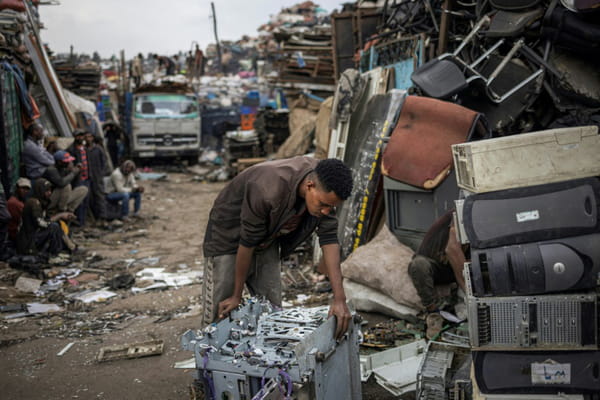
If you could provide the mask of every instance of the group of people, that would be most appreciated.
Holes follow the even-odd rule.
[[[154,54],[152,57],[156,64],[157,71],[163,71],[166,76],[178,75],[184,72],[189,79],[198,78],[204,75],[205,69],[205,56],[197,44],[194,51],[189,51],[184,59],[177,55],[169,56]],[[141,86],[144,74],[144,56],[140,53],[131,60],[130,69],[130,74],[133,80],[133,84],[137,88]]]
[[[54,141],[44,147],[44,127],[38,123],[33,123],[28,129],[21,156],[23,171],[7,201],[4,193],[0,193],[0,255],[11,254],[6,249],[13,249],[17,254],[26,255],[44,254],[51,256],[64,251],[76,252],[77,246],[71,239],[69,233],[73,228],[86,226],[88,216],[93,216],[98,227],[107,227],[110,220],[127,220],[129,216],[129,200],[134,199],[134,216],[140,211],[143,187],[137,184],[135,177],[135,164],[130,160],[126,160],[111,172],[104,145],[104,139],[84,130],[75,130],[73,143],[67,149],[60,149]],[[119,211],[114,215],[109,215],[108,208],[112,203]]]

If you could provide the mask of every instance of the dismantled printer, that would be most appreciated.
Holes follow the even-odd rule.
[[[199,333],[188,331],[182,337],[183,348],[194,352],[196,363],[196,378],[206,399],[252,400],[271,399],[329,399],[334,398],[361,399],[359,351],[359,325],[352,321],[343,339],[338,342],[334,339],[335,318],[327,319],[328,307],[277,310],[267,301],[262,301],[252,298],[231,313],[230,317],[209,326]]]

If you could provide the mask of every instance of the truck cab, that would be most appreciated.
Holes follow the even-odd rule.
[[[140,160],[152,158],[179,158],[186,159],[191,163],[195,163],[198,159],[200,152],[200,145],[201,123],[197,96],[191,93],[138,92],[133,95],[131,152],[134,158]]]

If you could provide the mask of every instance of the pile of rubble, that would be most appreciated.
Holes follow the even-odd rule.
[[[54,60],[53,66],[64,88],[65,88],[84,98],[94,102],[98,99],[101,77],[101,69],[97,64],[91,61],[82,63],[77,63],[66,60]]]

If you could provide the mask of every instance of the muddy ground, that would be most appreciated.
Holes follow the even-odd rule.
[[[169,272],[202,271],[201,245],[210,207],[224,183],[201,183],[192,174],[168,172],[166,179],[142,181],[146,188],[140,218],[127,221],[124,226],[107,229],[88,228],[74,232],[75,239],[86,251],[72,263],[62,267],[75,267],[83,270],[79,276],[65,281],[61,289],[38,296],[21,292],[14,288],[15,281],[20,275],[34,277],[0,263],[0,305],[37,302],[54,303],[63,306],[62,311],[18,318],[6,318],[11,313],[1,313],[0,321],[0,399],[188,399],[193,371],[174,368],[174,363],[191,358],[192,354],[180,348],[180,337],[185,331],[199,327],[201,286],[199,282],[184,286],[133,294],[130,289],[113,290],[118,296],[103,301],[86,304],[70,299],[68,295],[106,287],[108,280],[118,275],[133,274],[148,266],[163,267]],[[97,362],[99,350],[106,346],[149,341],[164,340],[163,354],[144,358]],[[394,397],[373,384],[364,388],[365,398],[384,399]],[[312,281],[289,292],[313,294]],[[56,355],[71,342],[73,346],[62,356]],[[58,266],[45,272],[51,275],[61,271]],[[321,295],[322,303],[328,301]]]

